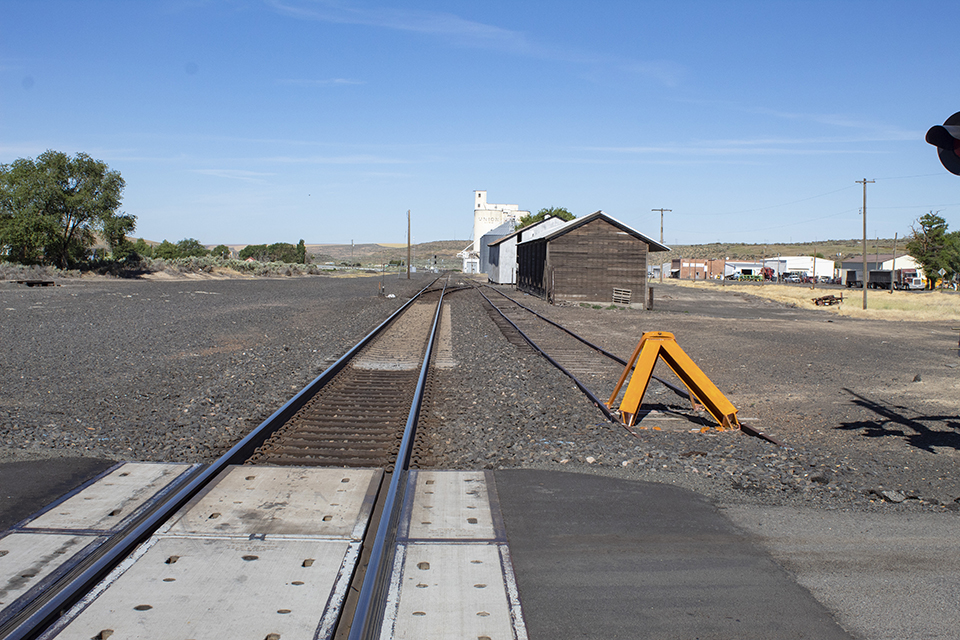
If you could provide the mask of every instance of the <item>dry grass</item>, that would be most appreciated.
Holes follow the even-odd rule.
[[[923,292],[868,290],[868,309],[862,309],[863,293],[861,289],[838,290],[774,284],[754,285],[727,283],[723,285],[709,281],[675,281],[670,284],[691,287],[710,287],[720,291],[724,290],[757,296],[804,308],[814,309],[849,317],[869,318],[896,321],[908,320],[915,321],[931,321],[960,320],[960,295],[938,291]],[[831,306],[816,306],[813,299],[830,294],[843,297],[843,303]]]

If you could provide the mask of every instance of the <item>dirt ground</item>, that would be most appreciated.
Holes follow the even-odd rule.
[[[688,354],[738,408],[741,419],[795,448],[832,458],[855,468],[859,462],[870,463],[877,487],[934,496],[945,503],[960,499],[960,478],[956,472],[960,456],[960,353],[957,348],[959,321],[893,321],[843,317],[825,310],[807,310],[736,291],[656,284],[654,310],[629,311],[535,304],[542,312],[626,359],[645,331],[670,331]],[[656,373],[668,378],[673,374],[661,362]]]

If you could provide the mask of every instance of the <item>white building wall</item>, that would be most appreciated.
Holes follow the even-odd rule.
[[[474,240],[473,251],[478,254],[480,250],[480,241],[483,235],[506,222],[516,223],[523,215],[529,215],[528,211],[520,210],[518,205],[510,204],[497,204],[487,203],[487,191],[475,191],[474,202],[474,221],[473,236]]]
[[[921,265],[911,256],[907,255],[900,256],[897,256],[895,260],[893,258],[882,263],[882,269],[887,270],[893,270],[894,268],[898,270],[905,269],[916,269],[919,273],[922,269]]]
[[[549,217],[544,220],[530,227],[523,229],[513,236],[506,239],[499,243],[498,265],[492,265],[489,275],[490,281],[497,284],[516,284],[518,267],[517,262],[517,246],[519,242],[531,240],[545,236],[566,222],[560,218],[554,217]]]
[[[778,258],[768,258],[763,261],[763,266],[772,270],[775,278],[779,278],[788,272],[786,260]]]
[[[806,275],[811,276],[817,276],[834,277],[834,261],[823,258],[814,258],[811,256],[781,256],[778,260],[786,262],[786,272],[802,272]]]

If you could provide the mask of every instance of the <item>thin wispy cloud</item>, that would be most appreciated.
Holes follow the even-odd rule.
[[[869,139],[878,141],[905,140],[914,140],[917,136],[917,131],[907,130],[882,123],[844,114],[801,113],[780,111],[763,107],[748,109],[752,112],[781,119],[811,122],[824,125],[871,132]]]
[[[620,68],[629,73],[652,78],[664,85],[671,88],[679,86],[687,71],[683,65],[669,60],[661,60],[657,61],[651,61],[637,62],[625,61],[617,63]]]
[[[673,97],[674,102],[695,105],[711,109],[717,109],[786,121],[819,125],[860,132],[853,135],[822,136],[818,138],[808,138],[796,139],[796,143],[813,142],[883,142],[912,141],[923,137],[924,130],[911,130],[860,116],[848,114],[788,111],[764,106],[758,106],[730,100],[696,99]]]
[[[39,143],[34,143],[26,142],[21,144],[0,144],[0,158],[12,157],[14,156],[18,157],[35,156],[40,154],[52,147]]]
[[[289,78],[287,79],[281,79],[277,80],[277,84],[289,86],[308,87],[350,86],[363,85],[367,83],[357,80],[341,78],[321,79],[305,79]]]
[[[340,165],[396,164],[405,164],[409,162],[408,160],[380,156],[361,154],[356,155],[334,156],[274,156],[261,159],[263,162],[274,163],[301,164]]]
[[[534,47],[523,33],[464,19],[450,13],[384,7],[364,8],[343,5],[336,2],[266,0],[274,9],[292,17],[341,24],[362,25],[438,36],[461,44],[510,50],[516,52],[531,51]]]
[[[642,155],[682,155],[694,158],[700,158],[707,156],[787,155],[858,154],[866,152],[860,149],[818,148],[803,149],[788,145],[772,145],[768,143],[749,144],[745,142],[737,143],[733,141],[711,141],[705,142],[677,143],[669,145],[646,146],[598,147],[584,147],[584,151]]]
[[[266,178],[276,174],[271,173],[257,172],[245,170],[225,169],[197,169],[194,173],[253,183],[261,183],[266,182]]]
[[[416,33],[441,39],[454,46],[484,49],[521,56],[584,65],[596,65],[612,67],[626,73],[647,77],[670,87],[677,86],[685,73],[683,66],[670,61],[644,61],[624,59],[620,57],[577,50],[566,45],[562,47],[535,42],[525,33],[462,18],[453,13],[383,7],[364,8],[344,5],[338,2],[326,0],[264,0],[276,11],[294,18],[339,24],[349,24]]]

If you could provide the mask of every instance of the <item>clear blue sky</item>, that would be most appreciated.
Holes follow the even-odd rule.
[[[861,237],[861,178],[877,180],[868,186],[868,236],[903,237],[917,217],[937,209],[953,230],[960,229],[960,178],[947,173],[923,138],[925,131],[960,109],[958,67],[960,4],[955,1],[759,1],[487,2],[268,0],[4,1],[0,21],[0,163],[53,150],[87,153],[121,172],[126,181],[123,210],[138,217],[136,237],[176,241],[189,236],[208,243],[296,243],[403,242],[407,209],[412,210],[415,242],[471,237],[473,189],[487,190],[489,202],[517,204],[527,210],[561,205],[579,216],[601,209],[654,238],[659,236],[659,207],[666,207],[665,243],[767,242]]]

